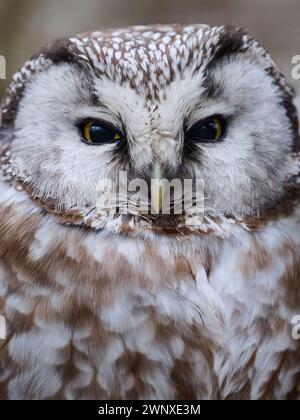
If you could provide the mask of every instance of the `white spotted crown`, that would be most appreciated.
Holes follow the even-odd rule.
[[[275,82],[281,88],[283,96],[289,100],[292,95],[292,91],[279,71],[271,57],[259,43],[248,35],[244,30],[228,26],[212,27],[205,25],[181,26],[182,25],[164,26],[136,26],[123,29],[85,33],[77,36],[58,40],[42,50],[25,63],[21,69],[15,74],[2,103],[2,120],[6,123],[13,120],[21,95],[26,84],[35,74],[60,61],[73,61],[87,67],[96,74],[103,75],[118,83],[129,83],[131,87],[139,92],[146,92],[148,98],[155,97],[162,93],[161,90],[175,78],[180,77],[188,69],[191,73],[205,69],[225,49],[242,52],[250,55],[256,62],[273,76]]]

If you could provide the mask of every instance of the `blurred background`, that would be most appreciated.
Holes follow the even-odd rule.
[[[88,30],[123,26],[135,24],[164,23],[208,23],[213,25],[230,24],[246,27],[250,33],[260,40],[265,47],[270,51],[282,70],[300,93],[300,81],[291,81],[291,57],[300,53],[300,0],[294,0],[157,0],[0,0],[0,55],[5,56],[7,65],[7,80],[0,80],[0,98],[12,75],[23,62],[37,50],[40,46],[57,37],[74,34]]]

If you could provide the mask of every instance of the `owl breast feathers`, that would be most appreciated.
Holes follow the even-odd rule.
[[[300,170],[298,118],[292,90],[266,50],[242,29],[227,26],[215,27],[205,25],[134,27],[109,31],[87,33],[54,42],[32,57],[14,76],[1,105],[0,154],[0,317],[0,399],[300,399],[300,342],[297,338],[295,322],[300,314],[300,213],[299,198]],[[120,175],[125,173],[130,185],[152,186],[153,180],[202,182],[204,199],[199,206],[192,186],[191,205],[177,214],[175,203],[183,203],[182,194],[173,199],[170,213],[162,211],[166,192],[163,187],[155,194],[146,193],[136,206],[132,205],[137,192],[120,197],[116,207],[103,198],[113,185],[121,191]],[[104,179],[112,181],[108,190],[102,189]],[[159,211],[142,211],[155,205]]]

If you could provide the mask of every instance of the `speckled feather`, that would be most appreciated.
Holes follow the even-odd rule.
[[[262,57],[260,65],[273,75],[275,81],[287,96],[291,97],[293,92],[271,57],[256,40],[252,38],[243,30],[228,26],[212,27],[202,24],[190,26],[138,26],[104,32],[98,31],[83,34],[67,39],[63,39],[50,45],[24,64],[23,66],[14,76],[2,105],[2,119],[5,121],[7,115],[16,111],[16,104],[26,84],[37,73],[44,70],[58,60],[74,60],[86,63],[92,70],[106,75],[113,80],[120,83],[130,81],[132,87],[138,91],[146,88],[149,92],[149,97],[159,95],[160,88],[171,82],[174,75],[182,73],[188,66],[194,73],[201,68],[206,68],[222,48],[226,48],[226,43],[236,41],[236,48],[243,51],[256,49]]]
[[[292,102],[292,92],[267,52],[243,31],[229,27],[210,27],[205,25],[177,26],[136,27],[104,32],[94,32],[55,42],[27,62],[15,76],[2,103],[2,140],[0,192],[0,312],[7,320],[8,338],[0,343],[0,399],[300,399],[300,342],[292,339],[292,317],[300,313],[300,235],[298,121]],[[256,65],[272,77],[278,89],[292,128],[294,155],[291,150],[283,191],[275,206],[263,208],[260,213],[244,217],[216,212],[206,212],[202,225],[196,223],[189,228],[170,222],[168,228],[132,217],[114,218],[107,214],[103,220],[93,218],[80,207],[62,211],[50,197],[40,195],[16,173],[14,158],[11,153],[11,132],[26,87],[34,83],[36,75],[61,62],[74,63],[99,76],[104,76],[120,85],[124,84],[144,98],[146,108],[151,109],[164,99],[165,88],[186,71],[203,73],[220,54],[225,54],[228,44],[252,58]]]

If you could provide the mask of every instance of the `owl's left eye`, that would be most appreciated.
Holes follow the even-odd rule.
[[[113,142],[121,139],[120,133],[116,131],[111,127],[104,123],[93,121],[88,121],[80,125],[81,132],[82,134],[83,140],[86,144],[93,145],[99,145]]]
[[[195,141],[200,142],[208,143],[217,141],[222,139],[224,135],[225,131],[225,121],[223,117],[219,116],[215,116],[199,122],[190,128],[186,134],[187,138]]]

